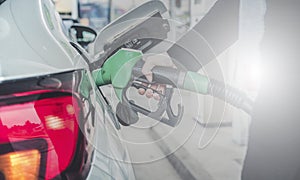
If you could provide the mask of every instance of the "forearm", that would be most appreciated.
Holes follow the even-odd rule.
[[[216,4],[213,7],[201,21],[186,34],[173,45],[168,51],[169,56],[171,57],[178,63],[184,67],[188,70],[193,71],[197,71],[203,66],[207,64],[214,59],[221,53],[233,44],[238,40],[239,22],[239,0],[218,0]]]

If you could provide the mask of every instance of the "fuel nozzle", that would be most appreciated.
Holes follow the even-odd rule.
[[[183,107],[180,103],[177,110],[178,114],[174,114],[170,104],[173,94],[174,88],[186,90],[200,94],[211,95],[225,101],[230,104],[245,111],[245,112],[250,113],[253,105],[253,102],[243,93],[236,89],[227,86],[223,83],[209,78],[206,76],[190,71],[182,71],[174,68],[157,66],[152,69],[153,77],[153,81],[149,82],[143,74],[142,69],[144,62],[142,59],[143,53],[139,51],[123,48],[107,59],[102,68],[94,71],[93,76],[97,85],[100,86],[110,84],[112,85],[119,100],[116,111],[117,117],[120,123],[127,126],[136,123],[139,119],[138,114],[142,114],[156,120],[173,127],[177,125],[183,117]],[[148,87],[143,86],[143,83],[148,84],[163,84],[167,86],[164,94],[157,92],[160,96],[160,100],[157,109],[153,112],[136,104],[134,100],[128,99],[126,91],[127,92],[130,87],[141,88],[147,89]],[[162,116],[167,113],[167,118]]]

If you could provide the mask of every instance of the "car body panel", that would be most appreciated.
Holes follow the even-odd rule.
[[[119,134],[107,113],[108,105],[104,98],[95,85],[89,70],[87,60],[81,54],[85,54],[84,49],[77,49],[73,48],[66,36],[59,16],[50,0],[8,0],[0,5],[0,88],[8,84],[12,85],[17,82],[27,82],[27,80],[32,80],[37,81],[51,77],[56,74],[63,74],[72,71],[79,73],[81,83],[84,76],[88,81],[87,85],[91,87],[89,91],[88,97],[82,97],[83,108],[88,111],[93,107],[95,108],[94,117],[90,115],[81,129],[82,133],[84,134],[88,144],[86,147],[91,161],[89,168],[85,168],[83,173],[87,174],[88,179],[135,179],[133,169],[130,162],[127,150],[120,140]],[[9,96],[9,89],[2,89],[4,97]],[[37,83],[31,87],[38,88],[42,88]],[[78,91],[80,85],[73,89]],[[92,126],[93,117],[95,121]]]
[[[69,43],[60,26],[59,18],[58,14],[50,13],[54,11],[54,6],[48,1],[37,1],[33,0],[25,1],[11,0],[2,4],[0,8],[0,16],[1,32],[5,32],[0,37],[1,42],[6,42],[0,44],[1,54],[0,53],[1,63],[1,75],[2,79],[11,78],[14,76],[26,77],[31,75],[32,76],[68,70],[76,68],[83,68],[79,55],[74,49],[69,46]]]

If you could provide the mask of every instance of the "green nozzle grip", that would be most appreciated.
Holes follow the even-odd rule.
[[[208,94],[209,80],[206,76],[199,74],[195,72],[188,71],[186,74],[184,82],[184,86],[183,89],[198,93],[203,94]]]

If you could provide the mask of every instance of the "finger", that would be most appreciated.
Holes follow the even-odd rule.
[[[164,94],[166,86],[164,85],[160,85],[157,87],[157,91],[161,93],[162,94]]]
[[[153,91],[151,89],[147,89],[146,92],[146,97],[148,98],[152,98],[153,96]]]
[[[145,76],[149,82],[152,82],[153,76],[152,78],[153,74],[152,76],[152,70],[155,65],[150,62],[151,63],[145,63],[145,64],[142,69],[142,72]]]
[[[153,77],[152,70],[155,66],[159,66],[174,67],[176,68],[175,64],[173,62],[170,57],[166,54],[159,54],[155,55],[150,55],[146,56],[145,54],[144,59],[145,63],[142,69],[142,72],[146,77],[149,82],[151,82],[153,81]]]
[[[156,90],[158,86],[157,84],[153,84],[155,85],[151,85],[151,89],[152,89]]]
[[[144,95],[146,91],[145,89],[141,88],[140,89],[139,87],[138,92],[140,95]]]
[[[155,94],[154,92],[153,97],[155,100],[160,100],[160,95],[156,93]]]
[[[145,83],[142,83],[142,84],[145,88],[148,87],[149,84]]]
[[[153,78],[153,74],[151,73],[152,74],[148,74],[147,73],[146,78],[149,82],[152,82]]]

